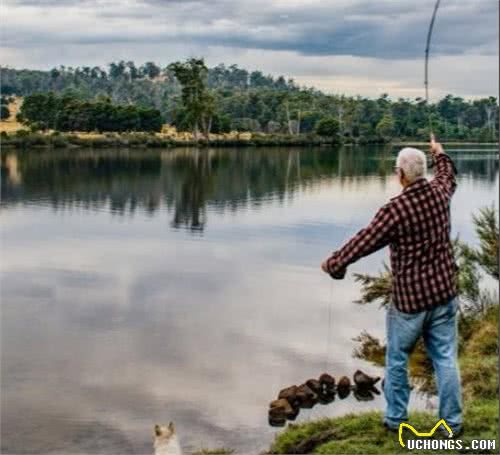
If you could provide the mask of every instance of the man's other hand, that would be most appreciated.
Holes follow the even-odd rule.
[[[345,276],[347,269],[345,268],[335,273],[330,273],[329,269],[328,271],[328,266],[327,264],[328,260],[325,260],[321,265],[321,269],[326,273],[330,275],[332,278],[337,279],[343,279]]]

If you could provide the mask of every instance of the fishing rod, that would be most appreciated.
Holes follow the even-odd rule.
[[[428,111],[428,116],[430,132],[430,139],[432,143],[436,140],[433,132],[431,115],[429,103],[429,89],[428,72],[430,48],[432,34],[436,17],[440,4],[441,0],[437,0],[435,4],[428,30],[426,42],[425,55],[425,77],[424,81],[426,106]],[[333,283],[331,283],[330,294],[330,298],[328,304],[328,318],[327,335],[325,361],[325,371],[327,371],[331,341],[332,321],[332,307],[331,309],[333,298]],[[432,167],[433,163],[429,166]]]
[[[430,131],[431,139],[435,136],[433,134],[432,121],[429,103],[429,91],[428,70],[429,56],[431,40],[436,16],[438,10],[440,5],[441,0],[437,0],[435,4],[428,31],[427,36],[425,52],[425,77],[424,81],[425,91],[426,106],[428,111],[428,115]]]

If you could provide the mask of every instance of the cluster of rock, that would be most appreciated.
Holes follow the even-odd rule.
[[[353,385],[347,376],[341,377],[337,383],[334,377],[327,373],[323,373],[318,379],[310,379],[298,386],[294,385],[285,388],[280,391],[277,399],[271,402],[268,414],[269,422],[270,426],[284,426],[287,420],[295,420],[299,413],[301,408],[311,408],[318,403],[325,405],[334,401],[336,395],[341,399],[347,398],[352,391],[355,398],[359,401],[368,401],[373,400],[374,394],[379,395],[380,391],[374,386],[380,379],[380,377],[371,377],[358,369],[353,376]]]

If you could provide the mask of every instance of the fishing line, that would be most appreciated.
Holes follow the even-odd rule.
[[[425,54],[425,77],[424,81],[425,91],[426,106],[428,111],[428,116],[430,132],[431,136],[433,133],[432,120],[429,102],[429,89],[428,72],[429,54],[432,35],[435,20],[437,12],[439,8],[441,0],[437,0],[434,9],[429,26],[426,43]]]
[[[331,337],[332,323],[331,325],[332,318],[332,314],[333,292],[333,280],[331,280],[330,285],[330,290],[328,304],[328,323],[327,338],[325,358],[325,363],[324,372],[328,372],[329,356],[331,348]]]

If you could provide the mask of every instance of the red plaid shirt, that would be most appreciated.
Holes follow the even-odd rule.
[[[435,159],[435,176],[430,182],[424,178],[418,179],[381,208],[367,227],[361,230],[327,260],[328,271],[333,278],[342,278],[348,265],[390,244],[390,259],[393,278],[392,299],[398,310],[407,313],[414,313],[430,309],[438,305],[446,303],[457,294],[455,280],[456,268],[450,236],[450,201],[456,187],[455,170],[452,160],[448,155],[441,153]]]

